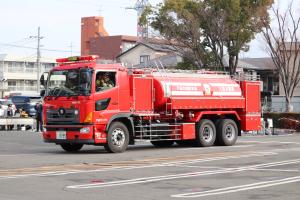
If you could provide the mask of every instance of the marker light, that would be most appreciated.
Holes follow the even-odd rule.
[[[92,123],[93,121],[93,112],[89,112],[91,113],[88,113],[84,120],[84,123]]]

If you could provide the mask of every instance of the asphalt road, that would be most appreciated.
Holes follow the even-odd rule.
[[[54,200],[108,199],[112,200],[119,199],[124,200],[165,199],[204,199],[208,200],[223,199],[238,200],[245,199],[300,200],[300,134],[277,136],[247,136],[239,138],[237,144],[231,147],[192,148],[175,146],[170,148],[156,148],[148,143],[139,143],[135,146],[130,147],[124,154],[107,154],[102,147],[85,146],[79,153],[65,153],[58,145],[42,143],[41,134],[30,132],[2,132],[0,134],[0,200],[18,200],[49,199]]]

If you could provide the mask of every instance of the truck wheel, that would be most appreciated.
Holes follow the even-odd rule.
[[[75,144],[63,143],[65,144],[60,144],[62,148],[63,149],[68,152],[75,152],[80,150],[83,146],[83,144]]]
[[[164,141],[150,141],[154,146],[159,147],[169,147],[173,145],[174,143],[174,141],[170,140],[166,140]]]
[[[216,139],[216,128],[214,124],[211,120],[207,119],[204,119],[200,120],[196,125],[196,142],[195,140],[196,146],[208,147],[213,145]]]
[[[119,122],[113,122],[110,126],[107,136],[107,144],[104,146],[106,150],[107,151],[111,153],[119,153],[124,152],[127,148],[129,141],[129,133],[127,128],[123,123]]]
[[[231,119],[221,119],[217,124],[217,134],[216,143],[225,146],[230,146],[235,144],[238,136],[238,128],[235,121]]]

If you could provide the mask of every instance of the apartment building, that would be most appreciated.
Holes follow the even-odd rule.
[[[2,98],[9,95],[14,94],[37,95],[37,83],[38,77],[36,62],[36,58],[34,57],[19,56],[8,54],[0,54],[0,97]],[[39,73],[40,75],[44,72],[48,71],[55,66],[55,59],[51,58],[41,58],[40,62],[41,62]]]

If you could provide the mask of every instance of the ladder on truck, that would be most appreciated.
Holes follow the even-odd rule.
[[[170,93],[167,97],[166,108],[165,113],[167,116],[171,116],[173,112],[172,109],[172,92],[171,81],[166,72],[167,72],[165,68],[160,60],[158,60],[159,64],[159,66],[155,60],[154,63],[157,69],[161,76],[162,77],[166,80],[166,84],[164,86],[164,90],[167,91],[169,90],[166,88],[170,88]]]

